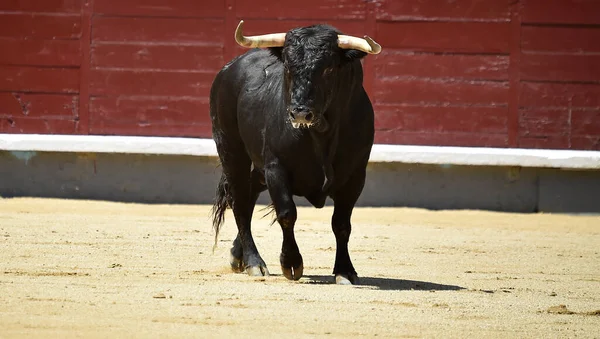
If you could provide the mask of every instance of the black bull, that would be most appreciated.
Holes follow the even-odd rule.
[[[317,208],[323,207],[328,196],[334,201],[332,224],[337,246],[333,272],[337,283],[346,284],[359,282],[348,252],[348,243],[351,231],[351,214],[364,186],[367,165],[374,137],[374,115],[371,103],[362,85],[363,77],[361,60],[367,53],[376,54],[382,49],[373,40],[344,36],[332,27],[319,25],[294,29],[288,32],[255,37],[242,37],[242,21],[236,32],[236,41],[247,47],[264,47],[260,49],[253,49],[229,62],[216,76],[210,92],[210,110],[212,129],[223,171],[218,187],[213,212],[213,225],[217,235],[223,222],[226,208],[231,207],[239,230],[231,251],[231,268],[237,272],[247,271],[249,275],[268,275],[268,270],[257,249],[251,233],[251,218],[256,201],[261,191],[268,190],[279,223],[284,233],[280,261],[283,274],[289,279],[299,280],[303,273],[303,260],[294,236],[294,227],[297,217],[293,195],[304,197]]]

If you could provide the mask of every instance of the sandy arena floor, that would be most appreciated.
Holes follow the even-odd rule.
[[[46,199],[0,199],[0,338],[62,337],[236,337],[380,337],[499,338],[600,337],[600,216],[536,215],[492,213],[477,211],[432,211],[399,208],[355,209],[350,251],[363,285],[354,287],[332,285],[335,240],[330,228],[331,209],[300,208],[295,234],[304,258],[304,277],[296,283],[282,277],[278,261],[281,237],[279,226],[255,217],[253,232],[258,246],[273,276],[257,279],[228,271],[229,246],[235,234],[233,219],[229,213],[216,250],[212,254],[213,234],[208,218],[209,206],[149,205]]]

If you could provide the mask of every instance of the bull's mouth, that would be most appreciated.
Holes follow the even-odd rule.
[[[315,124],[312,122],[307,123],[303,122],[298,122],[290,120],[291,123],[293,128],[298,129],[305,128],[309,128],[313,126]]]
[[[319,132],[324,132],[330,127],[325,119],[321,118],[322,119],[316,119],[309,121],[311,122],[301,121],[297,121],[293,119],[289,119],[289,120],[291,124],[294,129],[313,129]]]

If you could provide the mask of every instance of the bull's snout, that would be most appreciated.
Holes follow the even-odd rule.
[[[294,125],[311,125],[314,119],[314,114],[308,107],[304,106],[295,106],[290,109],[289,112],[291,120]]]

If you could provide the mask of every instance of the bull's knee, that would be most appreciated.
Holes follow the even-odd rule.
[[[295,224],[297,217],[297,212],[295,206],[294,208],[284,209],[278,212],[277,216],[277,220],[283,229],[284,228],[293,228]]]

